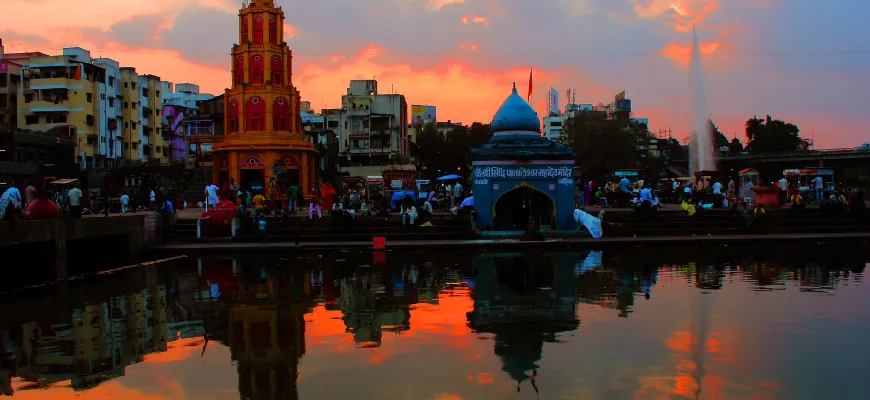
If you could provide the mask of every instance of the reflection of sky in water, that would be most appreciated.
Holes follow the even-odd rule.
[[[821,264],[775,254],[731,250],[729,254],[614,252],[499,254],[388,255],[387,264],[373,264],[371,254],[343,253],[340,261],[327,257],[308,259],[203,259],[201,271],[182,262],[156,271],[125,271],[85,286],[90,302],[70,296],[70,312],[58,314],[35,299],[4,306],[0,331],[3,347],[0,394],[15,390],[14,399],[115,398],[135,399],[234,398],[270,398],[438,399],[555,398],[863,399],[868,392],[860,378],[869,373],[870,295],[862,282],[866,260],[859,257],[826,260]]]

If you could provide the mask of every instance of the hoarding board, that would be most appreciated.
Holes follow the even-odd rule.
[[[436,106],[418,105],[412,105],[412,123],[418,125],[422,125],[437,122]]]

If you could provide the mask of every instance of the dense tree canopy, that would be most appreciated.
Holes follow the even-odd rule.
[[[793,151],[802,149],[806,149],[808,143],[799,136],[799,129],[796,125],[779,120],[773,120],[769,114],[765,119],[754,117],[746,121],[746,135],[748,142],[745,149],[752,153],[757,154],[770,152]]]
[[[610,176],[616,169],[639,169],[645,179],[656,179],[663,169],[667,160],[652,156],[643,147],[652,138],[646,125],[624,120],[597,119],[594,113],[582,113],[568,119],[563,123],[562,142],[573,148],[576,154],[575,166],[579,167],[581,173],[586,177],[594,179],[602,179]]]
[[[479,147],[488,142],[492,134],[490,125],[476,122],[469,126],[452,126],[446,131],[440,131],[434,123],[424,125],[417,139],[419,163],[425,167],[423,175],[424,179],[434,179],[440,176],[451,174],[465,175],[467,166],[472,149]]]

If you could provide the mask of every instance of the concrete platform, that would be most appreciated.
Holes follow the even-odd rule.
[[[450,248],[479,248],[483,251],[522,248],[530,250],[545,248],[562,247],[566,248],[577,247],[589,248],[670,245],[682,246],[691,245],[720,245],[771,242],[796,241],[809,242],[862,242],[870,246],[870,232],[859,233],[777,234],[700,236],[632,237],[616,237],[596,239],[585,237],[550,239],[543,241],[527,242],[514,239],[448,240],[415,240],[387,242],[386,250],[423,250],[438,251]],[[374,249],[371,241],[356,241],[342,242],[302,242],[298,244],[290,242],[244,243],[199,243],[157,246],[148,250],[160,254],[187,255],[218,254],[256,252],[254,253],[272,252],[276,253],[302,251],[334,251],[356,249]]]

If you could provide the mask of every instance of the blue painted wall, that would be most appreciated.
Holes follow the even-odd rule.
[[[575,189],[574,183],[573,164],[526,164],[506,165],[502,163],[498,164],[488,164],[484,161],[476,161],[473,168],[475,211],[478,216],[478,227],[483,230],[491,229],[493,222],[493,216],[495,201],[503,194],[520,186],[523,182],[550,197],[554,202],[556,218],[556,230],[567,231],[576,229],[577,225],[573,218]],[[525,173],[525,179],[516,173]]]

